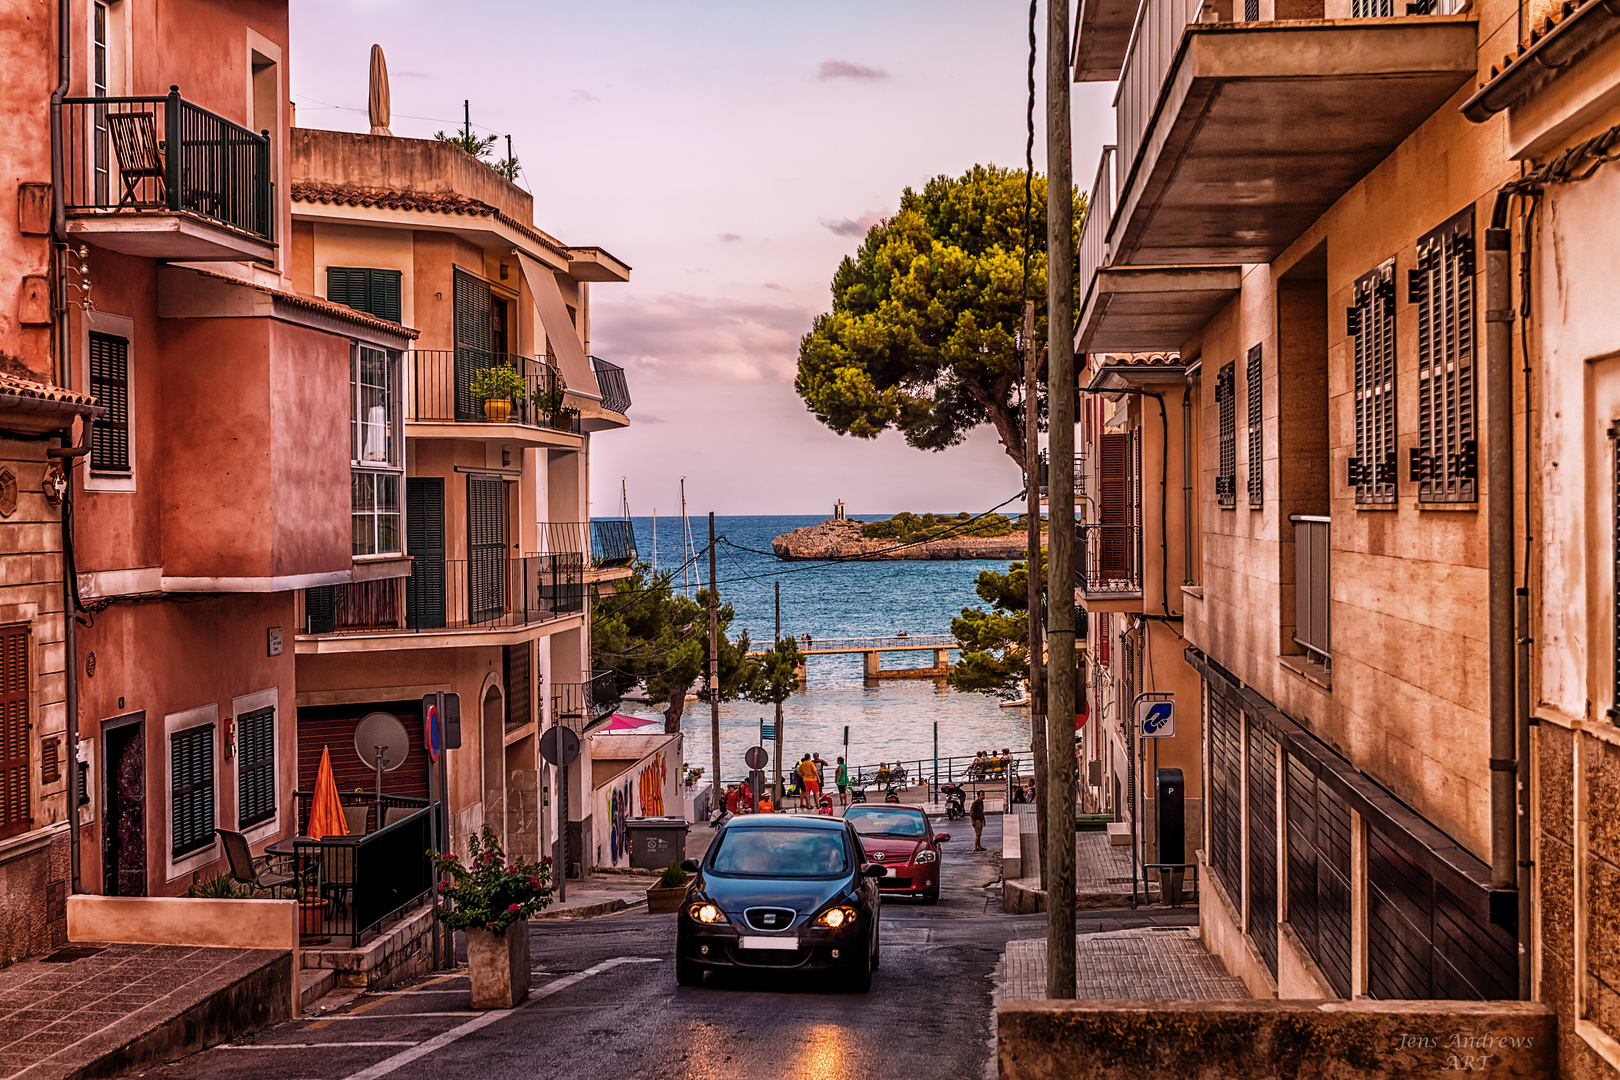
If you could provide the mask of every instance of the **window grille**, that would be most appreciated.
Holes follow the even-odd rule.
[[[1347,331],[1354,340],[1355,455],[1348,460],[1347,481],[1354,490],[1357,505],[1392,504],[1396,501],[1396,369],[1394,263],[1393,258],[1357,280],[1354,290],[1355,304],[1347,311]]]
[[[1259,20],[1260,14],[1260,7],[1259,0],[1245,0],[1244,8],[1245,20],[1251,22]]]
[[[29,743],[30,733],[29,700],[30,677],[29,664],[29,627],[26,623],[0,627],[0,838],[27,831],[31,824],[29,773]]]
[[[1388,18],[1394,16],[1394,0],[1352,0],[1352,18]]]
[[[1429,503],[1474,502],[1477,498],[1477,455],[1475,393],[1474,272],[1473,212],[1472,206],[1419,240],[1417,247],[1417,267],[1409,272],[1409,301],[1416,306],[1418,325],[1418,444],[1410,449],[1410,479],[1419,485],[1419,501]]]
[[[176,859],[207,848],[214,844],[215,820],[214,764],[214,725],[207,724],[178,731],[171,736],[171,853]]]
[[[91,430],[90,468],[93,473],[128,474],[131,470],[129,454],[129,398],[128,339],[91,331],[89,335],[89,390],[108,411],[106,415],[95,422]]]
[[[275,767],[275,708],[264,708],[239,716],[237,721],[238,789],[238,829],[244,829],[273,819],[276,812]]]
[[[1216,481],[1216,492],[1218,504],[1223,507],[1236,507],[1235,420],[1235,363],[1227,363],[1218,373],[1216,383],[1216,398],[1219,409],[1219,469]]]
[[[1246,379],[1247,411],[1248,499],[1251,507],[1258,508],[1263,504],[1263,385],[1262,346],[1257,344],[1248,351]]]
[[[397,270],[362,268],[328,267],[328,299],[386,320],[398,323],[402,321],[401,294],[402,273]]]

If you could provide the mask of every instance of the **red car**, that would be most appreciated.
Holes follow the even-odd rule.
[[[888,875],[876,880],[882,894],[919,896],[925,904],[937,903],[940,894],[941,844],[951,839],[948,834],[935,834],[925,812],[921,808],[890,803],[852,805],[844,816],[855,828],[870,863],[887,867]]]

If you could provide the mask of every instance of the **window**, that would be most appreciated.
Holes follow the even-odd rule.
[[[356,556],[400,553],[402,540],[400,507],[401,461],[398,379],[399,354],[356,343],[352,350],[351,374],[352,549]]]
[[[28,831],[31,824],[31,803],[29,785],[29,744],[30,732],[29,699],[30,679],[29,664],[30,632],[27,623],[0,627],[0,838]]]
[[[1477,456],[1475,404],[1473,211],[1472,206],[1420,239],[1417,245],[1417,267],[1409,272],[1409,298],[1418,310],[1418,444],[1410,449],[1410,479],[1419,485],[1419,503],[1469,503],[1477,500]]]
[[[174,732],[170,737],[171,763],[171,852],[174,860],[213,846],[215,838],[214,743],[214,724],[204,724]]]
[[[1216,399],[1219,409],[1219,469],[1216,481],[1216,492],[1218,503],[1221,507],[1236,507],[1235,420],[1235,363],[1228,363],[1220,369],[1216,382]]]
[[[129,359],[129,342],[127,338],[92,331],[89,335],[89,390],[109,412],[92,426],[90,468],[93,473],[124,475],[130,474]]]
[[[1263,505],[1263,386],[1262,346],[1257,344],[1248,351],[1246,378],[1247,414],[1248,500],[1252,509]]]
[[[1394,264],[1393,258],[1356,281],[1354,289],[1354,305],[1347,311],[1347,332],[1354,340],[1355,455],[1348,460],[1347,483],[1355,489],[1355,502],[1360,505],[1393,504],[1396,500],[1396,374]]]
[[[401,294],[402,271],[370,268],[327,267],[327,299],[396,323],[402,321]]]
[[[250,827],[274,819],[276,812],[275,766],[275,709],[271,706],[239,715],[237,721],[238,829],[244,831]]]

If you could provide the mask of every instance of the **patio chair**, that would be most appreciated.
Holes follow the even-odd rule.
[[[354,861],[358,852],[357,844],[331,844],[322,846],[322,893],[331,900],[335,912],[348,913],[353,896],[355,867]]]
[[[131,113],[108,113],[106,121],[116,157],[123,190],[119,202],[119,207],[160,205],[164,200],[164,186],[165,166],[154,114],[145,112]],[[155,186],[156,198],[143,201],[138,190],[142,182],[150,179]]]
[[[349,836],[358,837],[366,835],[368,831],[369,807],[365,805],[344,805],[343,810]]]
[[[386,808],[384,816],[384,827],[392,825],[396,822],[412,814],[417,813],[419,808],[411,807],[390,806]]]
[[[294,885],[297,879],[295,874],[270,871],[271,858],[267,855],[256,865],[244,833],[216,829],[224,844],[233,879],[253,889],[272,891]]]

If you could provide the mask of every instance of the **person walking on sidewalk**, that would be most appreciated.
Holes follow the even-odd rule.
[[[976,792],[974,801],[971,805],[969,814],[975,837],[975,846],[974,851],[982,851],[986,850],[982,845],[982,834],[985,823],[984,799],[982,792]]]
[[[844,757],[838,755],[835,780],[840,798],[840,807],[848,807],[848,773]]]
[[[800,789],[800,809],[809,809],[813,807],[819,795],[819,787],[815,765],[811,760],[811,756],[807,754],[801,760],[797,767],[801,780]]]

